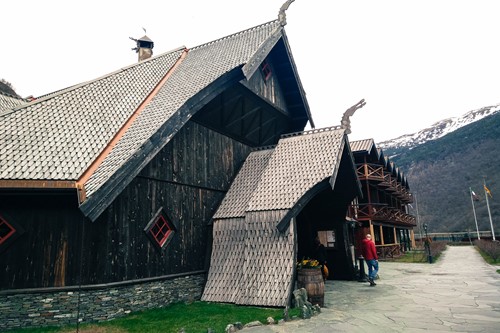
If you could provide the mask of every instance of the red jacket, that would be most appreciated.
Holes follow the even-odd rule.
[[[364,240],[363,238],[363,256],[365,260],[374,260],[372,259],[378,260],[377,251],[376,253],[375,243],[371,240],[369,240],[365,238]]]

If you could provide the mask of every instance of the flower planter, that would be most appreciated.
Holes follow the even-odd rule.
[[[321,270],[318,266],[318,268],[302,268],[297,271],[297,288],[305,288],[307,292],[309,302],[314,305],[317,304],[321,307],[325,306],[324,305],[324,282]]]

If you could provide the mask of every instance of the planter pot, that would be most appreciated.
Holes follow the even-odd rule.
[[[321,270],[320,268],[313,268],[309,269],[299,269],[297,276],[297,287],[306,289],[308,296],[308,301],[313,305],[317,304],[321,307],[325,306],[324,305],[324,282]]]

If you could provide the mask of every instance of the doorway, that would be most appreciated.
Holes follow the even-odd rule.
[[[302,210],[298,215],[296,220],[297,230],[297,260],[310,258],[315,259],[316,248],[314,240],[317,236],[326,249],[326,262],[329,272],[328,280],[351,280],[355,279],[355,268],[352,260],[351,237],[352,233],[349,225],[346,221],[346,213],[349,202],[344,198],[338,195],[330,188],[326,188],[315,196]]]

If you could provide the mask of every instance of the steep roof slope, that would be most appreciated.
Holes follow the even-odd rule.
[[[23,186],[43,188],[50,187],[78,188],[82,211],[94,221],[105,208],[192,116],[214,97],[229,86],[251,76],[279,40],[283,40],[288,53],[288,47],[282,26],[277,21],[273,21],[190,49],[182,47],[122,69],[92,81],[64,89],[17,108],[8,110],[0,114],[0,187],[16,187]],[[307,103],[290,55],[289,59],[306,116],[310,118]]]
[[[67,90],[39,99],[3,114],[0,118],[0,141],[2,145],[0,152],[0,159],[6,163],[0,163],[0,179],[7,179],[76,181],[103,150],[111,139],[159,81],[173,65],[183,50],[179,49],[168,53],[163,56],[120,70],[98,79],[79,85]],[[16,160],[20,163],[11,163]]]
[[[372,152],[372,150],[376,148],[373,139],[363,139],[365,140],[351,141],[350,143],[350,147],[352,152],[364,152],[368,153]],[[376,149],[375,152],[377,152]]]
[[[102,178],[106,179],[129,157],[143,145],[145,141],[158,131],[168,121],[173,121],[172,116],[193,97],[224,74],[243,65],[274,30],[277,26],[271,23],[191,49],[183,60],[171,75],[157,94],[145,108],[115,147],[85,185],[89,196],[103,183]],[[187,114],[179,121],[183,123],[189,119],[193,111],[187,110]],[[171,129],[168,134],[175,134],[175,129]],[[191,109],[192,105],[187,106]]]

